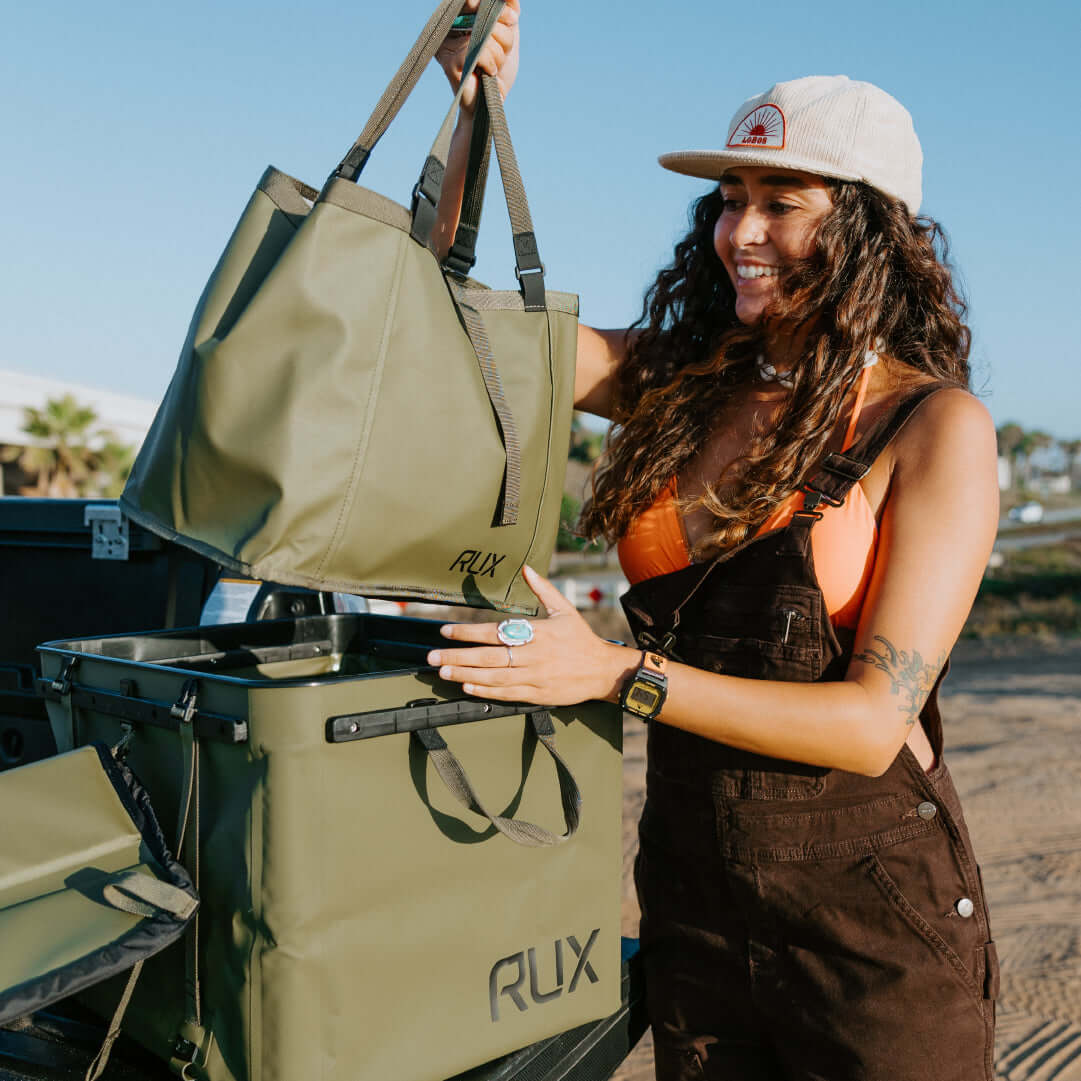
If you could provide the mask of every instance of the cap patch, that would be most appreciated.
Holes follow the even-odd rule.
[[[775,149],[782,149],[785,144],[785,118],[780,108],[772,104],[765,104],[757,107],[744,117],[736,126],[727,144],[727,148],[742,148],[749,147]]]

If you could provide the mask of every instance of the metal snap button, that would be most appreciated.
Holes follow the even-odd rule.
[[[919,804],[917,808],[917,812],[920,817],[925,820],[933,819],[937,813],[937,807],[933,802],[925,801]]]
[[[972,900],[964,896],[956,902],[955,909],[961,918],[968,918],[972,916],[974,912],[974,904]]]

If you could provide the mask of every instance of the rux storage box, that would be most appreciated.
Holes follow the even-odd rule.
[[[374,615],[328,616],[51,643],[41,648],[42,685],[59,748],[100,740],[113,744],[130,729],[128,762],[147,789],[168,837],[177,825],[183,778],[195,762],[191,823],[182,861],[196,879],[203,905],[193,954],[178,944],[151,960],[129,1009],[124,1029],[189,1076],[219,1081],[437,1081],[528,1044],[609,1014],[620,1008],[621,710],[599,702],[547,712],[466,698],[425,663],[426,651],[442,642],[435,622]],[[465,808],[459,800],[487,808],[490,819]]]

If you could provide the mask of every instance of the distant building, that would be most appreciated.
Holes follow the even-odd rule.
[[[1011,488],[1012,480],[1012,471],[1010,459],[1005,456],[1000,455],[998,458],[998,483],[1001,491],[1005,491]]]
[[[21,432],[24,423],[26,407],[43,408],[48,400],[61,398],[68,393],[80,404],[93,408],[98,417],[98,426],[113,431],[119,441],[140,446],[157,410],[157,403],[149,400],[51,378],[0,369],[0,444],[21,445],[26,441]]]
[[[1046,494],[1067,494],[1071,489],[1071,477],[1067,474],[1058,474],[1054,475],[1046,475],[1040,478],[1038,485],[1039,489]]]

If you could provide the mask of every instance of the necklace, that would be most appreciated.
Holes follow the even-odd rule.
[[[778,371],[775,366],[766,361],[763,354],[759,353],[756,357],[756,361],[759,378],[764,382],[775,382],[786,389],[792,389],[794,381],[788,370]],[[879,360],[878,350],[883,348],[884,344],[881,339],[875,341],[875,348],[865,351],[863,368],[868,368],[877,364]]]

